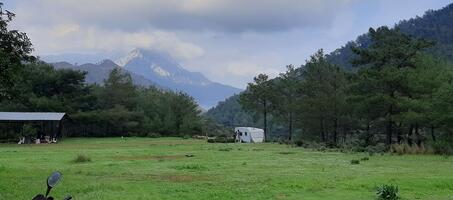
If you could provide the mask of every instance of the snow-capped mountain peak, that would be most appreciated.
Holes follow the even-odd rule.
[[[171,74],[169,72],[162,68],[154,64],[153,63],[150,67],[154,72],[161,76],[166,77],[170,76]]]
[[[129,53],[125,56],[121,58],[114,62],[118,65],[122,67],[123,67],[129,62],[134,59],[138,58],[142,58],[144,57],[142,51],[140,49],[136,48]]]
[[[215,105],[218,101],[223,100],[231,95],[240,91],[239,89],[214,82],[208,79],[202,74],[198,72],[192,72],[185,69],[173,58],[168,54],[164,52],[153,50],[139,49],[135,49],[125,56],[119,59],[116,63],[121,66],[126,70],[142,76],[158,84],[177,91],[182,91],[187,93],[195,98],[199,102],[202,107],[208,108]]]

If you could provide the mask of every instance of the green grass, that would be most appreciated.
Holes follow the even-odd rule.
[[[57,199],[61,199],[68,194],[72,194],[77,200],[110,199],[207,199],[211,200],[220,199],[317,199],[330,200],[351,199],[356,200],[376,198],[376,187],[385,184],[398,185],[402,199],[443,200],[453,199],[453,159],[440,156],[412,155],[403,156],[391,155],[376,155],[355,165],[351,165],[351,160],[363,158],[365,154],[350,154],[331,152],[319,152],[277,144],[213,144],[200,140],[169,138],[150,139],[146,138],[104,138],[90,139],[66,139],[58,144],[24,145],[0,144],[0,199],[31,199],[35,194],[45,192],[45,179],[53,170],[62,171],[63,179],[52,193]],[[80,154],[90,158],[91,162],[73,162]]]

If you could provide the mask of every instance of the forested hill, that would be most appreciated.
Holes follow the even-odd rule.
[[[246,126],[254,126],[252,118],[249,114],[244,111],[239,103],[239,95],[234,95],[224,101],[219,102],[217,106],[208,110],[208,111],[205,115],[213,119],[217,122],[227,127]]]
[[[394,26],[402,31],[402,32],[415,37],[427,39],[436,43],[437,44],[429,50],[438,56],[446,58],[453,61],[453,3],[439,10],[429,10],[421,17],[418,16],[412,19],[400,21],[400,22]],[[333,63],[346,68],[350,69],[352,65],[350,62],[354,55],[350,47],[354,46],[367,47],[370,43],[370,38],[365,34],[360,36],[354,41],[349,42],[342,47],[334,51],[328,55],[328,59]]]
[[[418,17],[408,20],[404,20],[395,25],[395,26],[405,33],[415,37],[419,37],[434,41],[437,44],[429,50],[437,54],[435,55],[453,60],[453,4],[450,4],[442,9],[434,11],[431,10],[426,12],[422,17]],[[209,110],[206,115],[218,122],[228,127],[235,126],[247,125],[252,124],[256,124],[256,122],[252,121],[250,115],[241,109],[237,96],[234,96],[221,103],[218,106]],[[340,48],[330,53],[327,57],[330,62],[344,68],[351,69],[351,61],[354,55],[351,49],[352,46],[356,46],[365,47],[369,46],[371,42],[367,34],[363,34],[354,41],[349,42]]]

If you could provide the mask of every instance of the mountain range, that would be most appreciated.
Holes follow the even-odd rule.
[[[207,109],[214,106],[220,101],[224,100],[229,97],[240,92],[242,90],[230,86],[211,81],[202,74],[198,72],[192,72],[185,69],[174,59],[168,54],[160,51],[141,49],[134,49],[130,53],[114,62],[110,60],[105,60],[96,64],[89,63],[80,65],[76,65],[65,62],[58,62],[50,63],[56,68],[67,68],[85,71],[87,72],[86,83],[93,83],[102,84],[103,80],[107,78],[111,70],[117,67],[120,67],[131,74],[133,81],[136,85],[147,86],[155,86],[161,88],[184,92],[192,96],[202,108]]]

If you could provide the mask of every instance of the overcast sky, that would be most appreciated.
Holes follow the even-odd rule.
[[[124,54],[136,47],[156,49],[168,52],[180,62],[186,69],[202,72],[211,80],[242,88],[258,73],[267,73],[272,77],[283,71],[286,64],[302,65],[308,56],[320,48],[330,52],[367,31],[369,27],[377,27],[383,25],[392,26],[400,20],[422,15],[427,9],[439,9],[453,2],[453,0],[114,0],[5,0],[5,7],[17,15],[13,26],[28,34],[34,45],[36,55],[72,54],[72,53],[93,55],[114,59],[119,55]]]

